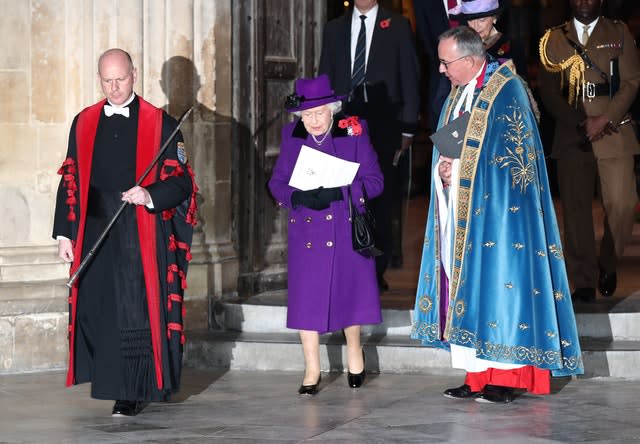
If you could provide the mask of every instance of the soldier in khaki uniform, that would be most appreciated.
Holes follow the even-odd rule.
[[[556,120],[552,157],[557,159],[558,180],[564,219],[564,249],[569,277],[574,287],[572,298],[589,302],[595,300],[596,275],[600,294],[611,297],[616,287],[616,265],[632,232],[636,195],[633,154],[640,153],[640,147],[634,133],[628,112],[635,98],[640,82],[640,64],[633,38],[625,24],[600,17],[603,0],[569,0],[573,18],[564,24],[547,31],[540,42],[540,55],[543,68],[539,74],[539,86],[544,105]],[[592,200],[595,181],[598,176],[600,193],[605,214],[605,230],[598,257],[596,253],[592,212]]]

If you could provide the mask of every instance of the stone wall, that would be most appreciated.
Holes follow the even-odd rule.
[[[69,128],[76,112],[102,98],[96,72],[97,57],[109,47],[120,47],[129,51],[138,69],[137,93],[178,117],[195,101],[195,111],[185,126],[184,135],[200,188],[200,221],[192,250],[194,256],[189,273],[186,328],[196,329],[208,327],[208,297],[221,298],[235,292],[238,269],[237,256],[232,238],[231,177],[232,100],[231,37],[232,0],[58,0],[20,1],[0,0],[0,135],[4,145],[0,159],[0,208],[4,209],[0,233],[0,374],[63,367],[66,362],[67,303],[65,282],[69,269],[57,259],[55,242],[51,239],[52,217],[59,176],[55,173],[65,156]]]

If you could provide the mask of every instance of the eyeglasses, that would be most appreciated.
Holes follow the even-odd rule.
[[[438,62],[446,68],[444,69],[448,71],[449,65],[451,65],[453,63],[469,56],[470,55],[464,55],[454,60],[448,62],[440,59]]]

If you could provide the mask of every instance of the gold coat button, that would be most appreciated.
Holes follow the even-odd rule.
[[[331,219],[332,221],[333,216],[331,214],[327,214],[329,215],[326,215],[326,220],[330,221]]]
[[[307,242],[306,244],[306,248],[310,248],[309,249],[312,247],[312,243],[311,242]]]
[[[360,203],[363,203],[364,205],[365,201],[364,197],[362,197],[359,199]]]
[[[296,222],[295,218],[291,218],[290,221],[290,223],[295,223]]]
[[[307,216],[305,219],[306,222],[309,223],[312,221],[312,217],[311,216]]]
[[[327,241],[326,244],[327,247],[331,247],[333,246],[333,242],[331,241]]]

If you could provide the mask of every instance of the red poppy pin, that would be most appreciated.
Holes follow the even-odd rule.
[[[388,19],[381,20],[379,23],[379,24],[382,29],[386,29],[390,27],[391,19],[392,18],[386,18]]]
[[[347,128],[347,134],[350,136],[359,136],[362,132],[362,127],[357,116],[350,116],[340,120],[339,119],[338,126],[343,129]]]
[[[499,49],[497,52],[497,53],[499,56],[503,56],[504,55],[510,51],[510,44],[509,42],[505,42]]]

